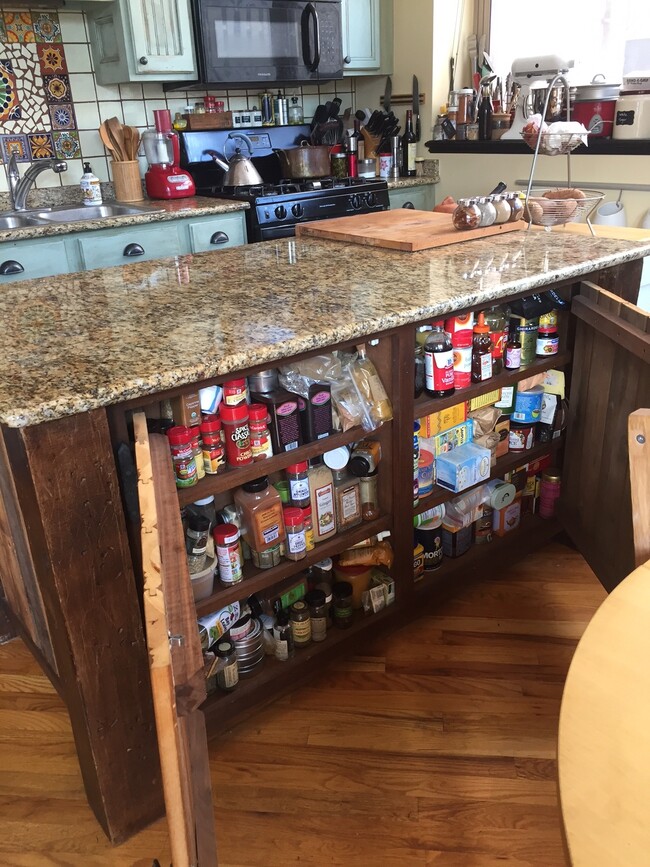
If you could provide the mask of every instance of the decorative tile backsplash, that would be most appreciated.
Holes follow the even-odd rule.
[[[202,98],[209,91],[175,92],[165,93],[161,83],[150,82],[103,86],[97,83],[92,66],[84,13],[59,10],[15,10],[0,8],[0,159],[5,165],[13,152],[22,164],[41,159],[59,158],[68,160],[68,171],[60,174],[45,171],[37,179],[36,188],[77,185],[83,172],[83,161],[89,161],[101,181],[111,181],[109,160],[98,133],[99,122],[115,115],[123,123],[144,129],[152,125],[154,109],[169,108],[173,115]],[[354,80],[347,79],[339,82],[327,82],[322,88],[312,85],[288,90],[288,95],[299,95],[306,119],[310,119],[318,103],[339,95],[343,100],[342,109],[354,105]],[[257,90],[211,91],[224,100],[226,109],[250,108],[259,101]],[[0,166],[0,194],[8,189],[4,166]],[[143,173],[147,163],[142,156],[141,162]]]

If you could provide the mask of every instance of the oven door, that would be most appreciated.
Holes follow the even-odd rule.
[[[272,90],[278,83],[341,78],[343,73],[340,0],[224,0],[195,0],[195,20],[200,48],[201,78],[205,83],[255,83]]]

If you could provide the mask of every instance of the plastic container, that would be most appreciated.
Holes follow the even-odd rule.
[[[221,406],[220,415],[224,428],[225,438],[226,458],[228,465],[234,468],[252,463],[253,459],[250,434],[248,408],[246,404],[235,406]]]
[[[209,597],[213,591],[216,558],[207,558],[205,568],[199,572],[190,575],[193,597],[195,602],[198,602]]]

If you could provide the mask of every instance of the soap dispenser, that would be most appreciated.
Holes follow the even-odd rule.
[[[80,184],[82,195],[83,204],[87,206],[92,206],[102,204],[102,196],[99,178],[93,173],[90,163],[86,162],[84,165],[84,173],[82,176]]]

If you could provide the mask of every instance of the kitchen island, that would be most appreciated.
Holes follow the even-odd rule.
[[[432,400],[413,402],[413,327],[455,310],[477,309],[552,286],[571,297],[584,277],[632,300],[639,281],[641,257],[650,254],[650,243],[586,238],[563,232],[523,232],[409,255],[328,242],[289,240],[185,256],[8,285],[0,299],[4,336],[0,368],[0,470],[3,583],[19,628],[68,705],[89,801],[108,836],[118,842],[161,813],[162,804],[146,650],[140,609],[139,518],[131,457],[130,415],[136,408],[150,409],[192,387],[272,366],[282,360],[375,338],[380,343],[369,348],[393,402],[394,419],[378,432],[385,454],[379,520],[326,543],[328,556],[365,537],[362,531],[392,530],[395,551],[396,604],[315,650],[305,651],[277,678],[272,667],[237,691],[212,704],[214,725],[223,727],[239,713],[309,675],[319,663],[363,640],[366,630],[381,629],[418,608],[427,592],[436,593],[442,583],[413,585],[411,531],[412,420],[432,411]],[[574,324],[566,322],[564,351],[556,363],[570,369]],[[360,438],[359,430],[334,435],[321,449]],[[294,459],[284,454],[268,459],[271,470],[280,470]],[[259,575],[239,592],[242,599],[268,581]],[[645,399],[648,383],[641,380],[629,400]],[[212,481],[223,496],[231,486],[218,475]],[[558,530],[553,522],[538,530],[540,540]]]

